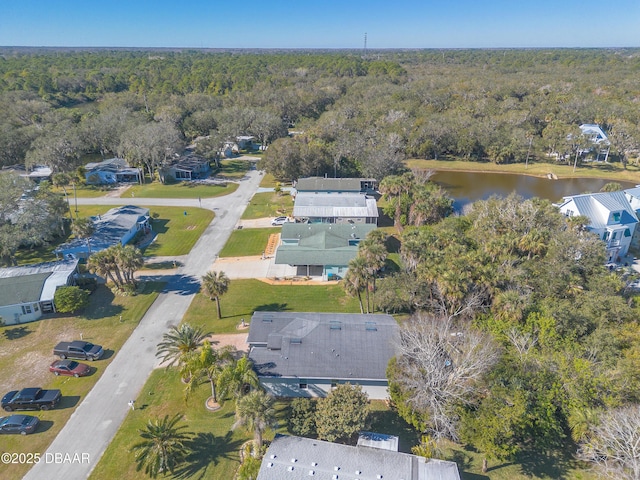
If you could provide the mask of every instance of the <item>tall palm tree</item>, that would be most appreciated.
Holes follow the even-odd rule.
[[[368,266],[364,258],[357,256],[349,262],[348,269],[343,280],[345,291],[352,296],[357,296],[359,302],[361,313],[365,313],[361,293],[367,289],[369,274]],[[369,309],[368,293],[367,291],[367,314]]]
[[[183,363],[186,358],[185,356],[195,351],[202,345],[203,341],[206,336],[201,327],[195,327],[187,323],[183,323],[178,327],[173,326],[168,333],[163,334],[163,341],[157,345],[157,349],[156,356],[161,358],[161,362],[167,362],[167,368],[178,363]]]
[[[191,357],[186,366],[190,374],[190,379],[185,389],[185,396],[187,397],[192,394],[196,388],[208,381],[211,387],[211,396],[214,402],[217,402],[217,391],[216,387],[220,380],[224,371],[225,364],[233,362],[233,358],[231,352],[231,347],[227,346],[217,350],[212,347],[210,342],[207,339],[203,344],[199,352]]]
[[[116,287],[121,288],[122,286],[122,278],[116,270],[115,258],[112,251],[109,248],[98,252],[89,257],[87,263],[87,267],[90,271],[111,281]]]
[[[217,306],[217,311],[218,319],[221,318],[220,295],[221,296],[228,291],[230,280],[224,272],[210,271],[202,277],[202,289],[209,297],[211,301],[215,299]]]
[[[88,217],[84,217],[76,219],[72,224],[71,227],[72,232],[76,238],[85,239],[87,246],[89,257],[91,254],[91,244],[90,240],[95,230],[94,223],[92,219]]]
[[[367,277],[367,292],[371,291],[371,311],[375,313],[375,302],[376,280],[378,272],[384,267],[386,260],[388,256],[388,252],[385,246],[374,240],[367,242],[365,238],[365,242],[361,242],[358,253],[358,257],[361,257],[366,265]],[[367,305],[367,309],[369,312],[369,305]],[[370,299],[367,296],[367,301]]]
[[[156,478],[159,474],[168,472],[173,473],[175,468],[185,459],[189,451],[185,443],[192,438],[192,433],[183,431],[187,425],[176,426],[183,415],[177,414],[170,419],[167,414],[163,419],[149,420],[144,430],[138,430],[143,440],[132,447],[136,454],[137,471],[142,470],[152,478]]]
[[[132,245],[127,245],[123,246],[119,244],[114,247],[114,255],[115,261],[121,271],[125,284],[135,285],[134,273],[144,265],[144,261],[141,250]]]
[[[251,388],[259,388],[259,380],[252,363],[247,356],[244,356],[236,362],[230,363],[224,369],[218,381],[218,387],[220,398],[224,399],[230,395],[236,398],[240,398]]]
[[[236,404],[236,421],[233,427],[241,426],[245,426],[250,430],[254,432],[255,448],[254,452],[260,452],[263,441],[263,434],[267,428],[275,425],[275,411],[273,407],[273,398],[264,392],[259,390],[254,390],[247,395],[239,399]]]

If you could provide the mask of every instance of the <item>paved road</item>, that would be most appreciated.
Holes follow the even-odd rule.
[[[158,297],[100,379],[78,407],[51,445],[43,457],[54,458],[54,454],[78,454],[80,459],[89,458],[87,463],[38,463],[23,477],[28,480],[43,479],[83,479],[88,477],[127,415],[129,407],[128,401],[136,398],[151,372],[158,362],[155,356],[156,346],[171,325],[178,325],[199,287],[199,278],[207,272],[216,256],[224,245],[249,201],[257,189],[261,178],[259,172],[251,171],[240,183],[239,189],[227,196],[202,200],[202,207],[216,210],[216,217],[205,231],[174,276],[170,277],[165,289]],[[95,199],[82,199],[83,203],[100,204],[179,205],[198,206],[198,200],[149,199],[143,198],[99,198]],[[109,343],[106,338],[103,343],[108,349]]]

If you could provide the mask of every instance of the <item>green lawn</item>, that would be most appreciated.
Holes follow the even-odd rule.
[[[194,182],[181,182],[173,184],[163,184],[159,182],[153,182],[140,185],[134,185],[121,196],[125,198],[129,197],[148,198],[208,198],[226,195],[234,192],[238,187],[238,183],[228,183],[224,185],[205,184]]]
[[[186,403],[183,396],[184,387],[175,369],[168,370],[160,369],[152,373],[136,401],[137,409],[130,412],[89,478],[93,480],[125,480],[150,478],[143,472],[136,472],[135,456],[130,447],[140,441],[138,430],[144,428],[148,420],[183,413],[183,424],[187,426],[186,430],[197,435],[187,444],[193,451],[179,472],[179,478],[191,478],[217,480],[232,479],[239,464],[239,450],[243,443],[254,437],[243,429],[232,430],[234,419],[234,401],[227,401],[223,408],[215,412],[205,410],[204,403],[210,392],[205,384]]]
[[[231,257],[246,256],[261,255],[265,250],[267,243],[270,234],[279,233],[280,227],[272,228],[251,228],[236,230],[233,231],[229,239],[221,251],[219,257]]]
[[[198,208],[168,207],[148,207],[153,218],[152,227],[158,235],[154,243],[145,249],[144,256],[175,256],[188,254],[203,232],[213,219],[214,213],[208,210]],[[114,207],[91,205],[82,205],[78,207],[80,217],[93,216],[104,213]],[[187,216],[183,215],[186,210]]]
[[[41,425],[36,433],[26,436],[17,435],[3,436],[0,452],[44,452],[84,397],[97,381],[122,345],[128,338],[164,285],[160,283],[147,283],[140,295],[125,297],[116,297],[103,285],[90,296],[90,305],[84,314],[76,316],[58,316],[30,323],[0,328],[0,384],[2,393],[14,389],[37,386],[45,388],[58,388],[62,390],[63,398],[58,408],[51,411],[34,413],[41,419]],[[56,377],[48,371],[48,365],[56,359],[52,354],[52,349],[58,341],[79,339],[82,334],[82,339],[103,345],[106,351],[105,358],[89,364],[95,371],[89,376],[81,378]],[[0,478],[20,478],[27,472],[29,465],[4,465]]]
[[[523,174],[538,176],[545,176],[549,173],[555,174],[558,178],[589,177],[640,183],[640,167],[633,165],[628,165],[626,170],[618,163],[590,163],[579,166],[573,173],[573,166],[550,163],[530,163],[527,169],[523,163],[507,164],[497,164],[489,162],[478,162],[458,160],[433,160],[411,159],[404,162],[407,167],[424,169],[472,171]]]
[[[220,161],[221,169],[216,173],[216,177],[222,177],[232,179],[238,179],[243,177],[249,169],[250,165],[254,162],[250,162],[245,160],[225,159]]]
[[[278,182],[272,174],[268,173],[264,173],[262,180],[261,179],[260,187],[271,188],[275,187],[276,183],[278,183]]]
[[[58,193],[64,197],[64,191],[66,188],[67,198],[73,210],[75,196],[76,197],[81,198],[94,198],[104,196],[110,191],[115,189],[115,187],[106,186],[84,185],[77,185],[74,193],[74,186],[66,186],[65,189],[58,187],[52,187],[53,191]]]
[[[242,215],[242,219],[252,219],[268,217],[273,217],[283,215],[291,215],[293,212],[293,197],[287,193],[280,195],[273,193],[268,192],[264,193],[258,193],[253,196],[250,202]]]
[[[249,322],[254,311],[332,312],[351,313],[359,313],[359,305],[357,299],[346,295],[341,285],[272,285],[253,279],[239,279],[230,281],[229,291],[221,298],[222,319],[217,319],[215,303],[200,292],[196,295],[184,317],[183,321],[196,325],[202,325],[206,331],[210,331],[214,333],[237,333],[236,326],[244,319]]]

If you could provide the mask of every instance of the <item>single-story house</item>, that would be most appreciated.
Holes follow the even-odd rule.
[[[247,149],[252,150],[256,148],[254,141],[256,137],[244,135],[242,136],[237,136],[234,142],[230,140],[225,142],[221,152],[220,151],[221,155],[227,158],[231,158],[235,155],[240,153],[240,150],[245,150]]]
[[[275,263],[289,265],[298,267],[298,275],[307,275],[322,276],[324,280],[337,280],[345,276],[350,261],[357,255],[359,242],[371,231],[376,229],[376,224],[336,224],[318,223],[310,224],[289,222],[282,226],[280,242],[275,255]]]
[[[1,168],[2,173],[6,172],[10,172],[15,173],[22,177],[28,178],[38,184],[43,180],[50,181],[52,174],[52,168],[45,166],[32,166],[29,171],[24,165],[13,165],[7,166]]]
[[[386,370],[389,360],[395,355],[399,331],[397,322],[390,315],[374,314],[308,313],[255,311],[252,317],[247,341],[250,347],[249,357],[253,363],[261,384],[267,392],[278,397],[324,397],[339,383],[358,384],[373,399],[388,399]]]
[[[298,192],[294,201],[293,217],[299,222],[320,223],[377,224],[379,214],[375,198],[358,193],[322,192]]]
[[[159,171],[161,182],[174,181],[188,181],[198,179],[203,179],[208,177],[211,171],[210,164],[208,160],[190,153],[169,165],[162,167]]]
[[[66,259],[58,261],[0,269],[0,325],[13,325],[39,320],[43,314],[55,312],[54,297],[56,289],[61,286],[74,285],[77,272],[78,259]]]
[[[70,256],[86,260],[90,254],[106,249],[119,243],[125,246],[140,230],[150,234],[151,229],[149,209],[143,207],[127,205],[111,209],[103,215],[92,217],[94,224],[94,232],[89,240],[77,238],[58,247],[54,252],[66,258]]]
[[[308,177],[304,178],[300,178],[294,185],[296,192],[318,192],[335,193],[339,192],[348,193],[359,193],[372,194],[376,193],[378,185],[376,179],[366,178],[337,178],[315,177]]]
[[[616,262],[621,257],[625,256],[628,252],[630,244],[639,220],[624,191],[607,192],[577,195],[564,197],[562,203],[558,205],[559,210],[566,216],[584,216],[589,218],[588,230],[599,236],[606,244],[608,262]]]
[[[140,168],[130,167],[126,160],[119,158],[112,158],[98,162],[88,163],[85,167],[85,175],[86,183],[90,185],[104,185],[120,183],[140,183],[142,175]]]
[[[264,455],[256,480],[305,480],[311,477],[338,480],[344,479],[379,480],[460,480],[457,463],[436,459],[427,459],[423,457],[397,451],[397,437],[376,433],[362,432],[356,446],[334,443],[315,439],[277,434]]]

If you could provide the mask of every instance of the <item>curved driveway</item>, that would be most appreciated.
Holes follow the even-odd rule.
[[[47,459],[62,458],[68,454],[72,460],[76,453],[80,461],[76,463],[39,462],[23,477],[28,480],[43,479],[83,479],[88,477],[128,413],[128,401],[136,398],[151,372],[158,363],[155,354],[157,345],[168,328],[179,323],[200,286],[200,277],[205,274],[224,245],[258,186],[261,179],[260,173],[254,170],[249,172],[240,182],[240,186],[234,193],[221,197],[202,199],[202,207],[216,211],[216,215],[178,270],[176,275],[168,277],[168,283],[96,384],[78,407],[42,457]],[[180,206],[200,207],[198,199],[100,198],[78,199],[78,203],[89,204],[119,205],[124,204]],[[108,348],[108,340],[103,343]]]

